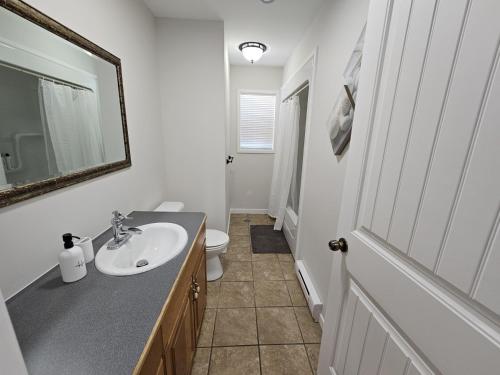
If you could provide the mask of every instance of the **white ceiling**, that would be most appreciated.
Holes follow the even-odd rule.
[[[250,64],[242,56],[238,48],[239,44],[246,41],[255,41],[264,43],[268,46],[268,50],[257,65],[283,66],[307,28],[313,20],[320,6],[324,0],[275,0],[270,4],[264,4],[259,0],[144,0],[155,16],[186,19],[215,20],[223,20],[225,27],[225,36],[228,44],[230,64],[246,65]]]

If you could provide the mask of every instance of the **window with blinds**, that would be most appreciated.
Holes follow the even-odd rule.
[[[240,93],[239,100],[239,152],[273,152],[274,148],[275,112],[276,110],[276,95],[267,93]]]

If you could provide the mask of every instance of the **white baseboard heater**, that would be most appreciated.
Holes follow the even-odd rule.
[[[300,284],[307,301],[308,306],[315,321],[319,321],[320,315],[322,311],[323,306],[310,278],[304,264],[302,260],[298,260],[295,264],[295,268],[298,278]]]

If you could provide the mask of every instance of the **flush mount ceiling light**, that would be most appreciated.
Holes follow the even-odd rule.
[[[266,45],[263,44],[258,42],[244,42],[239,45],[239,49],[242,53],[246,60],[247,60],[253,64],[255,62],[259,60],[267,49]]]
[[[275,1],[273,0],[260,0],[261,2],[265,4],[269,4]]]

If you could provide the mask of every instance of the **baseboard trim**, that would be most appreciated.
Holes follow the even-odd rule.
[[[323,313],[323,310],[319,315],[319,323],[322,329],[323,329],[324,324],[325,320]]]
[[[289,227],[288,226],[286,219],[283,223],[283,225],[282,230],[284,234],[294,258],[295,258],[296,254],[296,239],[293,235]]]
[[[230,210],[230,214],[266,214],[268,213],[268,209],[260,209],[240,208],[231,208]]]

